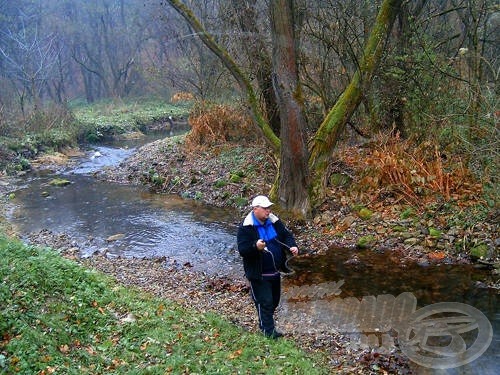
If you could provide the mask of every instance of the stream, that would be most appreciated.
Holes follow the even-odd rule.
[[[96,146],[86,152],[86,156],[79,159],[69,168],[58,172],[44,171],[29,176],[15,193],[15,209],[11,215],[10,220],[20,233],[28,234],[47,229],[54,233],[64,233],[84,245],[81,256],[85,258],[96,253],[105,254],[109,257],[165,258],[169,261],[181,264],[189,264],[200,270],[215,273],[241,274],[242,268],[236,248],[236,225],[227,222],[236,215],[234,211],[210,207],[191,200],[186,200],[174,195],[163,195],[152,193],[143,187],[123,185],[98,181],[92,174],[105,167],[116,166],[140,146],[152,139],[147,138],[106,145]],[[72,183],[65,186],[53,186],[48,183],[55,178],[65,179]]]
[[[46,229],[56,233],[63,233],[83,244],[84,252],[81,256],[86,257],[99,253],[111,257],[137,257],[142,258],[163,257],[172,264],[188,264],[205,273],[239,277],[243,274],[240,257],[236,249],[236,227],[241,215],[234,210],[212,207],[176,196],[150,193],[146,188],[99,181],[92,174],[105,166],[116,166],[143,144],[158,138],[163,134],[156,134],[145,139],[95,146],[68,168],[60,171],[42,171],[27,175],[15,191],[14,208],[8,218],[22,236]],[[433,265],[425,267],[414,264],[402,265],[392,260],[388,254],[378,254],[369,250],[357,251],[357,262],[349,263],[353,249],[333,249],[326,255],[315,255],[295,258],[289,263],[295,272],[284,278],[284,293],[282,311],[299,311],[305,320],[315,313],[311,308],[287,298],[286,291],[293,287],[343,281],[341,298],[386,295],[397,296],[404,292],[410,292],[417,298],[419,308],[442,302],[457,302],[470,305],[481,311],[491,324],[493,337],[491,343],[484,352],[472,362],[456,368],[438,369],[415,365],[411,368],[418,374],[500,374],[500,311],[498,307],[498,290],[483,287],[481,282],[492,273],[469,265]],[[54,177],[70,180],[70,185],[59,187],[48,184]]]

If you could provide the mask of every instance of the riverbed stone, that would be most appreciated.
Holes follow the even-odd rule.
[[[420,240],[418,238],[414,237],[409,237],[404,240],[404,243],[408,245],[414,245],[420,242]]]
[[[125,234],[121,233],[117,233],[117,234],[112,235],[106,238],[106,241],[109,242],[118,241],[116,240],[123,239],[125,236]]]
[[[49,183],[49,185],[56,186],[60,187],[69,185],[72,182],[66,179],[60,178],[53,178]]]
[[[420,235],[414,232],[402,232],[398,235],[404,240],[408,240],[407,239],[419,237],[417,236]]]

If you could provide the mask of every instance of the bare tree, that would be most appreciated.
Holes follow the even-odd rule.
[[[119,97],[125,96],[129,93],[133,84],[132,78],[134,67],[147,38],[145,31],[145,22],[140,16],[137,3],[126,4],[123,0],[118,2],[110,1],[94,1],[85,3],[85,8],[75,6],[71,11],[71,17],[86,27],[82,29],[73,29],[72,42],[72,57],[80,66],[86,89],[88,102],[103,96]]]
[[[262,97],[264,115],[274,132],[279,136],[281,131],[280,111],[278,109],[276,94],[273,88],[272,71],[272,62],[270,45],[272,45],[268,33],[263,32],[263,28],[268,26],[267,18],[260,15],[268,10],[262,8],[262,4],[256,0],[231,0],[232,12],[227,12],[235,15],[234,16],[240,37],[236,39],[238,42],[234,49],[233,55],[238,53],[243,55],[244,59],[240,58],[240,64],[244,64],[247,60],[246,69],[250,75],[254,76],[259,90]]]
[[[466,1],[452,1],[456,8],[463,30],[463,48],[461,54],[466,61],[466,69],[465,74],[462,78],[466,79],[469,85],[470,91],[470,105],[468,113],[470,121],[470,125],[471,129],[477,128],[482,104],[484,98],[483,91],[485,81],[485,77],[493,77],[494,80],[498,80],[498,74],[494,66],[499,64],[491,63],[486,58],[486,51],[492,44],[496,44],[496,51],[494,58],[498,60],[498,52],[500,52],[498,45],[498,33],[500,28],[497,20],[495,28],[495,23],[490,22],[491,18],[496,12],[491,11],[497,6],[497,19],[498,17],[498,3],[490,0],[468,0]]]
[[[359,57],[363,50],[367,25],[376,13],[376,1],[369,5],[359,6],[359,0],[342,1],[338,0],[329,0],[308,4],[306,9],[307,13],[302,28],[300,58],[301,79],[304,87],[310,93],[309,102],[321,104],[321,112],[315,115],[311,120],[320,122],[332,107],[359,67]]]
[[[259,102],[254,89],[248,76],[247,77],[240,67],[230,55],[225,48],[218,44],[212,35],[206,31],[202,24],[188,7],[180,1],[176,0],[168,0],[169,4],[187,21],[203,42],[222,62],[236,81],[242,92],[245,96],[249,106],[250,112],[253,117],[256,124],[262,131],[264,135],[275,152],[279,153],[281,143],[280,140],[273,131],[260,109]]]
[[[42,91],[46,84],[56,61],[57,52],[54,48],[54,44],[55,36],[50,34],[45,36],[40,36],[36,19],[36,15],[26,15],[21,12],[18,17],[20,28],[16,30],[9,29],[0,31],[4,47],[0,45],[0,53],[3,57],[4,73],[13,83],[17,90],[21,110],[24,115],[27,98],[33,101],[35,111],[40,108]]]
[[[192,93],[195,97],[204,100],[210,100],[224,95],[228,90],[228,74],[217,57],[207,49],[196,35],[194,30],[179,18],[176,12],[171,9],[164,10],[153,7],[151,17],[157,22],[151,22],[148,27],[150,43],[145,51],[147,58],[145,62],[146,69],[153,73],[148,82],[159,91],[170,89]],[[207,19],[216,19],[213,13],[215,10],[208,6],[208,0],[192,4],[200,16]]]

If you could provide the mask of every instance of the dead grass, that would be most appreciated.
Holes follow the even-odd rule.
[[[173,94],[171,98],[171,102],[174,103],[189,101],[193,101],[194,99],[194,95],[188,92],[178,92],[174,94]]]
[[[421,207],[438,200],[444,201],[461,200],[463,204],[477,203],[481,199],[482,187],[476,180],[460,159],[450,159],[439,151],[438,147],[431,142],[425,142],[421,144],[415,144],[410,140],[404,140],[396,136],[379,135],[377,139],[366,147],[361,149],[348,148],[342,151],[341,159],[356,171],[358,189],[363,191],[370,201],[374,201],[388,192],[395,196],[396,201],[402,200],[414,206]]]
[[[205,146],[213,146],[225,143],[232,143],[236,142],[245,143],[246,141],[255,139],[255,132],[251,120],[242,109],[225,105],[207,105],[202,103],[192,110],[189,120],[191,126],[191,130],[186,139],[186,147],[193,149]]]

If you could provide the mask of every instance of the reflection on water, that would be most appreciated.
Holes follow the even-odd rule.
[[[390,252],[378,254],[368,250],[364,251],[355,251],[348,249],[332,249],[328,255],[293,258],[293,267],[297,272],[295,277],[289,281],[293,284],[315,284],[327,281],[346,280],[342,288],[344,297],[352,296],[359,297],[368,295],[387,294],[398,294],[404,292],[412,292],[422,304],[427,304],[450,301],[455,302],[475,302],[475,295],[487,289],[478,288],[479,281],[491,277],[491,272],[478,269],[471,265],[440,265],[420,266],[416,263],[400,264],[399,258],[392,259]],[[356,256],[352,257],[354,251]]]
[[[51,186],[47,183],[55,176],[46,176],[32,180],[27,187],[16,192],[16,202],[20,206],[13,214],[12,221],[22,233],[36,232],[42,229],[48,229],[56,233],[66,233],[82,242],[86,243],[85,257],[96,251],[106,251],[109,256],[140,257],[157,257],[166,256],[174,259],[180,263],[189,262],[196,267],[202,267],[208,271],[217,272],[223,267],[224,272],[239,271],[240,263],[235,247],[235,228],[226,224],[234,215],[232,211],[212,208],[176,197],[152,194],[140,188],[100,182],[86,175],[75,174],[63,176],[71,181],[70,185],[62,187]],[[117,240],[109,242],[105,240],[114,235],[122,235]]]
[[[294,258],[289,264],[296,272],[285,280],[283,308],[286,314],[301,314],[305,319],[317,313],[318,306],[323,308],[323,312],[329,310],[328,302],[304,302],[293,300],[287,300],[287,291],[294,287],[343,281],[339,298],[346,300],[353,297],[359,300],[366,296],[377,296],[385,294],[396,297],[404,292],[411,292],[417,299],[417,309],[440,302],[458,302],[470,305],[482,311],[492,324],[494,337],[487,351],[474,361],[461,367],[443,370],[431,369],[412,364],[412,369],[418,374],[474,374],[491,375],[500,373],[499,361],[500,357],[500,310],[498,304],[498,290],[480,287],[479,280],[484,280],[491,276],[490,271],[480,270],[470,265],[438,265],[423,267],[416,264],[400,265],[398,259],[391,260],[391,253],[376,254],[371,251],[354,251],[357,255],[353,258],[353,250],[345,249],[331,249],[328,254]]]

